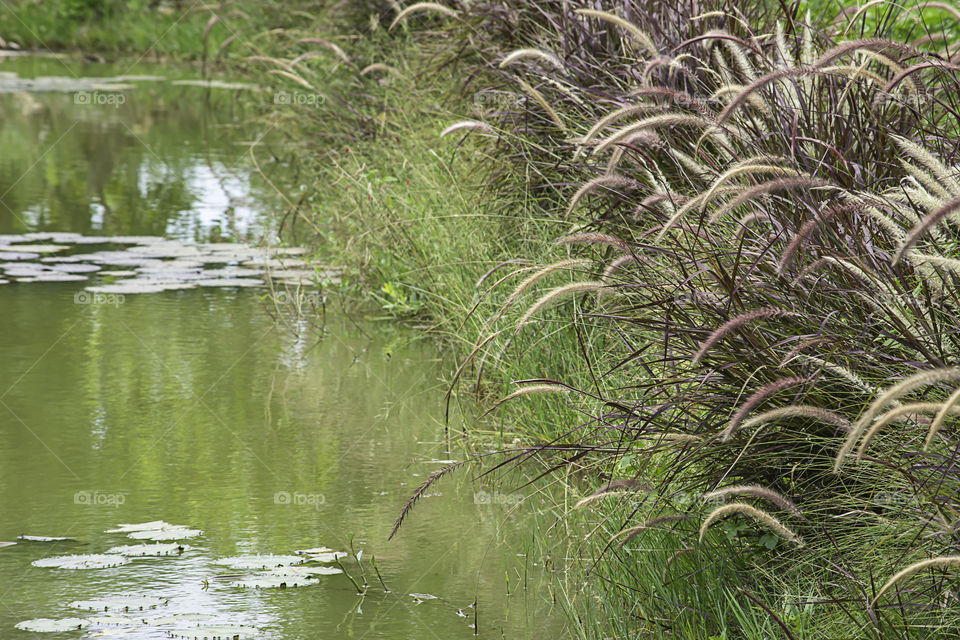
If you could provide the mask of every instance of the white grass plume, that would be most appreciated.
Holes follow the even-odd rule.
[[[856,460],[861,462],[872,439],[887,425],[899,419],[909,419],[920,422],[918,414],[935,412],[943,409],[943,403],[929,402],[907,404],[897,407],[879,416],[871,427],[864,435],[856,454]],[[960,413],[960,409],[947,409],[952,413]]]
[[[403,9],[394,19],[387,30],[391,30],[408,16],[413,13],[425,11],[433,11],[456,19],[460,15],[454,10],[438,3],[430,2],[420,2]]]
[[[583,197],[595,190],[601,188],[613,191],[617,189],[621,189],[636,188],[640,186],[635,180],[617,174],[600,176],[585,183],[576,191],[567,207],[566,216],[570,215]]]
[[[591,265],[593,261],[586,259],[567,259],[546,266],[535,272],[519,283],[517,287],[511,293],[504,302],[499,310],[492,320],[495,321],[502,317],[506,311],[518,298],[537,282],[547,276],[557,271],[578,268],[585,268]]]
[[[610,538],[609,543],[618,542],[618,547],[622,547],[633,538],[645,531],[657,528],[662,525],[675,523],[686,520],[689,516],[685,514],[668,514],[650,519],[639,525],[622,530]]]
[[[850,422],[838,414],[822,408],[809,405],[792,405],[785,407],[775,408],[758,415],[740,424],[737,430],[744,430],[764,425],[768,423],[783,419],[799,417],[808,418],[833,425],[845,430],[849,430],[851,426]],[[724,438],[729,439],[730,435]]]
[[[608,148],[635,133],[648,129],[673,126],[682,126],[705,127],[711,123],[699,116],[688,114],[664,114],[646,118],[621,129],[601,141],[593,150],[593,154],[600,154]]]
[[[603,11],[590,9],[576,9],[575,14],[593,17],[620,27],[629,32],[637,42],[643,46],[652,57],[657,57],[661,54],[648,34],[635,25],[615,14]]]
[[[701,345],[692,359],[692,364],[698,364],[710,349],[729,333],[747,324],[757,320],[794,314],[786,310],[777,308],[764,308],[743,313],[729,320],[714,331],[710,335]]]
[[[767,501],[786,511],[787,511],[799,517],[803,517],[801,512],[797,506],[790,500],[781,494],[771,489],[755,484],[745,484],[726,487],[705,493],[701,498],[705,501],[724,498],[728,496],[745,495],[756,497]]]
[[[585,497],[576,503],[573,508],[578,509],[598,501],[608,496],[621,494],[627,492],[632,492],[641,490],[648,491],[652,488],[649,485],[638,480],[623,479],[609,481],[609,483]]]
[[[459,121],[448,126],[440,134],[441,138],[455,132],[463,130],[478,131],[489,134],[495,134],[495,130],[488,124],[474,120],[465,120],[463,121]]]
[[[744,503],[731,503],[714,509],[703,522],[699,531],[699,540],[702,541],[710,525],[720,519],[736,514],[745,515],[775,533],[780,537],[803,548],[804,544],[796,534],[771,515],[759,509]]]
[[[837,454],[834,466],[834,472],[838,472],[845,459],[868,426],[883,409],[903,395],[921,386],[948,380],[955,380],[960,378],[960,367],[945,367],[920,372],[904,379],[897,383],[886,388],[881,394],[868,408],[854,425],[853,429],[846,439]]]
[[[523,48],[514,51],[509,54],[500,62],[499,67],[504,68],[519,60],[532,59],[536,59],[549,64],[555,68],[560,69],[564,66],[562,62],[554,53],[534,48]]]
[[[555,384],[540,384],[524,386],[512,392],[498,401],[489,409],[481,415],[485,416],[503,404],[515,398],[528,395],[550,393],[559,393],[566,394],[570,392],[570,388],[563,385]]]
[[[960,556],[956,555],[954,556],[943,556],[932,558],[914,563],[901,570],[889,579],[870,602],[870,608],[872,609],[878,600],[890,589],[899,582],[904,579],[928,568],[941,567],[960,567]]]
[[[608,286],[606,283],[598,281],[584,281],[567,284],[556,288],[548,292],[534,303],[525,313],[518,322],[515,331],[515,335],[532,320],[534,316],[547,306],[566,296],[583,292],[600,290]]]
[[[923,449],[928,450],[932,443],[934,438],[941,428],[947,416],[960,402],[960,387],[957,387],[944,403],[934,418],[930,426]]]
[[[600,244],[610,246],[624,252],[629,252],[629,247],[625,242],[611,235],[597,232],[585,232],[563,237],[556,241],[557,244],[574,244],[579,243]]]

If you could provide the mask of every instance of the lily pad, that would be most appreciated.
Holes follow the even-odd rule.
[[[107,614],[109,615],[94,616],[87,619],[91,625],[102,627],[103,626],[120,626],[143,625],[143,619],[133,618],[125,615]]]
[[[128,534],[129,538],[135,539],[161,541],[165,541],[187,539],[202,535],[204,531],[197,529],[193,529],[183,526],[172,526],[153,530],[136,531]]]
[[[189,640],[244,640],[255,637],[262,632],[257,628],[243,625],[210,625],[187,629],[175,629],[170,631],[171,637]]]
[[[333,551],[333,549],[323,546],[307,549],[296,550],[295,553],[301,555],[316,555],[328,553]]]
[[[284,567],[277,567],[263,573],[262,575],[269,576],[298,576],[309,577],[325,575],[332,575],[341,574],[342,570],[338,568],[322,566],[318,567],[306,566],[286,566]]]
[[[97,611],[139,611],[156,608],[167,604],[168,600],[164,598],[153,596],[115,596],[105,598],[73,601],[68,604],[69,608]]]
[[[262,281],[249,278],[220,278],[218,279],[201,279],[196,281],[195,284],[202,287],[256,287],[264,285]]]
[[[205,622],[213,619],[217,616],[205,613],[173,613],[150,618],[145,621],[152,625],[171,625],[186,622]]]
[[[131,561],[123,556],[112,554],[89,554],[85,555],[70,555],[45,558],[36,560],[31,563],[33,566],[47,568],[78,569],[87,569],[110,568],[127,564]]]
[[[34,542],[44,542],[42,543],[53,542],[74,541],[76,540],[68,537],[37,536],[31,535],[21,535],[17,537],[20,540]]]
[[[240,577],[240,579],[231,583],[231,586],[243,588],[256,588],[260,589],[273,588],[279,588],[279,589],[309,586],[319,584],[319,582],[315,577],[309,576],[279,575],[258,574]]]
[[[16,623],[15,628],[26,631],[37,632],[64,632],[84,628],[90,625],[86,619],[74,618],[67,618],[58,620],[46,618],[39,618]]]
[[[191,629],[174,629],[170,631],[170,637],[175,638],[183,638],[186,640],[244,640],[257,637],[261,632],[255,627],[250,627],[243,625],[210,625],[208,626],[202,626]]]
[[[8,245],[0,246],[0,252],[15,251],[26,251],[40,254],[55,253],[71,248],[67,245],[45,244],[16,244],[14,245]]]
[[[302,564],[307,559],[303,557],[295,555],[284,555],[265,554],[261,555],[239,556],[228,557],[215,561],[215,564],[228,566],[234,569],[241,570],[245,570],[268,569],[277,567]]]
[[[438,599],[438,597],[434,595],[430,594],[422,593],[410,593],[409,596],[421,601],[428,600]]]
[[[316,562],[325,563],[335,562],[338,559],[349,555],[345,552],[331,552],[310,554],[309,559]]]
[[[174,543],[159,543],[155,544],[147,544],[118,546],[107,550],[107,554],[117,554],[125,556],[134,557],[163,556],[181,554],[190,547]]]
[[[117,525],[117,528],[106,530],[105,533],[129,533],[139,531],[156,530],[168,527],[180,526],[178,525],[173,525],[161,520],[148,522],[124,524],[124,523]]]

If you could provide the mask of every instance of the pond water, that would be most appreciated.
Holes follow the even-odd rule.
[[[427,491],[396,538],[386,541],[394,519],[418,483],[463,453],[444,433],[438,354],[408,329],[318,312],[322,297],[310,292],[305,316],[279,315],[259,288],[214,286],[110,297],[77,296],[104,278],[96,273],[79,282],[11,282],[0,286],[0,540],[18,543],[0,548],[0,638],[83,637],[163,638],[196,632],[197,624],[247,625],[217,633],[268,638],[474,638],[475,599],[480,638],[548,638],[559,634],[560,616],[547,601],[549,580],[532,534],[536,508],[506,517],[515,496],[483,493],[464,472],[445,478]],[[0,91],[0,233],[71,232],[87,236],[150,235],[195,242],[271,240],[279,208],[267,186],[251,172],[247,141],[262,133],[231,92],[137,78],[120,105],[76,102],[75,91]],[[361,596],[346,574],[328,572],[299,587],[255,589],[233,585],[254,570],[216,564],[221,558],[253,554],[284,554],[322,546],[358,554],[339,559],[350,578],[370,585]],[[153,542],[104,531],[157,519],[203,531],[170,534],[183,549],[106,568],[68,569],[34,566],[36,560],[74,554],[101,554],[118,546]],[[95,613],[67,605],[75,601],[133,595],[161,597],[163,604],[53,636],[15,629],[17,623],[35,618],[91,618]],[[17,57],[0,61],[1,81],[56,75],[81,78],[158,73],[151,67],[126,68]],[[47,543],[16,539],[21,535],[71,538]],[[337,567],[328,557],[309,566]]]

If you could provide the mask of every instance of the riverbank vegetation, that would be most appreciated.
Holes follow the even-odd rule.
[[[519,465],[539,476],[524,492],[559,483],[569,498],[558,509],[590,577],[563,583],[571,624],[580,637],[746,638],[954,638],[959,626],[956,580],[960,518],[957,427],[960,376],[956,220],[960,207],[960,48],[956,43],[960,11],[947,3],[845,5],[708,2],[692,7],[634,0],[595,4],[535,2],[325,5],[243,64],[276,91],[266,115],[291,144],[254,151],[290,168],[284,232],[351,266],[353,284],[384,310],[428,325],[460,354],[450,378],[452,400],[479,397],[486,413],[457,426],[494,441],[500,453],[476,467],[508,484]]]
[[[452,388],[479,391],[492,411],[479,421],[479,430],[497,431],[505,423],[519,440],[503,444],[503,465],[540,465],[544,482],[563,481],[583,499],[567,506],[595,578],[587,595],[568,592],[583,637],[950,637],[958,627],[949,568],[957,563],[955,442],[951,433],[959,373],[954,346],[957,261],[950,220],[958,209],[956,54],[945,37],[957,17],[944,5],[903,9],[886,5],[828,15],[719,4],[690,12],[653,3],[621,3],[618,14],[545,2],[444,11],[421,5],[393,28],[411,30],[424,71],[400,92],[405,99],[443,88],[424,78],[442,68],[473,104],[455,118],[381,96],[367,122],[372,147],[337,165],[344,190],[357,190],[351,206],[336,208],[359,255],[376,256],[366,270],[397,310],[423,313],[464,346]],[[410,152],[431,136],[437,135],[420,153],[389,155],[391,124],[412,135],[400,147]],[[403,189],[409,177],[444,206]],[[460,195],[473,176],[482,176],[482,186]]]

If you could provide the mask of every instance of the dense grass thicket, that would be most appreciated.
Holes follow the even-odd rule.
[[[430,318],[464,348],[451,388],[481,391],[492,410],[478,422],[479,431],[509,431],[499,466],[540,465],[543,483],[561,482],[580,494],[566,516],[594,578],[585,592],[567,584],[570,607],[583,637],[954,637],[957,632],[957,468],[957,251],[953,223],[960,206],[957,58],[949,37],[958,13],[941,2],[912,7],[887,4],[836,11],[717,3],[693,8],[625,0],[603,7],[543,1],[439,7],[421,4],[394,13],[392,31],[375,19],[365,38],[368,57],[400,43],[388,61],[367,57],[341,100],[350,122],[332,131],[324,114],[305,125],[359,147],[317,160],[324,188],[353,193],[351,206],[318,190],[357,250],[386,307]],[[458,101],[442,100],[440,72],[467,98],[468,112],[437,122]],[[483,178],[481,189],[464,190],[473,175]],[[383,77],[360,89],[373,71]]]

